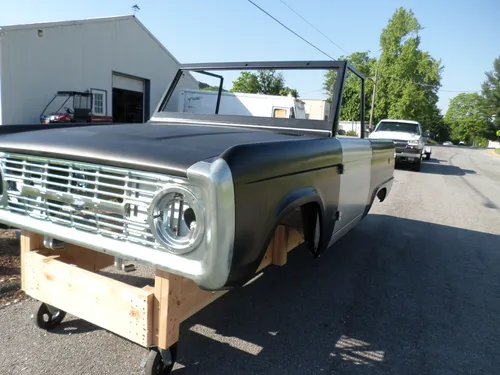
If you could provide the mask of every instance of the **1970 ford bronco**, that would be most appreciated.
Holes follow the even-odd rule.
[[[376,197],[383,201],[390,192],[393,180],[395,147],[392,141],[365,139],[363,124],[359,138],[337,137],[337,131],[346,74],[356,74],[361,85],[360,118],[364,119],[364,77],[345,61],[295,62],[214,63],[181,66],[150,120],[143,124],[55,124],[5,125],[0,128],[1,197],[0,204],[0,223],[45,235],[48,246],[56,240],[74,244],[112,255],[120,259],[146,264],[194,280],[203,290],[221,290],[241,286],[252,279],[278,224],[287,224],[299,227],[310,250],[315,256],[331,245],[359,223],[366,216]],[[336,70],[336,78],[329,116],[320,120],[277,116],[267,117],[236,115],[219,113],[224,76],[209,72],[259,69],[304,70]],[[177,111],[182,84],[196,73],[221,80],[215,107],[203,113]]]

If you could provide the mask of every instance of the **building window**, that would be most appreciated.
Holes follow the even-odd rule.
[[[96,113],[97,114],[103,114],[104,112],[104,94],[100,93],[95,93],[94,95],[94,99],[95,103],[94,106],[94,110]]]
[[[107,105],[106,100],[106,96],[107,92],[104,90],[92,89],[93,99],[93,106],[92,111],[93,115],[98,116],[105,116],[106,114],[106,107]]]
[[[274,108],[273,113],[273,117],[278,118],[286,118],[287,114],[287,113],[286,109],[278,108]]]

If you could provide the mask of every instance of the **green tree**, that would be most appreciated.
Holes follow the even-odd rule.
[[[436,141],[441,142],[446,141],[450,139],[451,131],[449,125],[445,122],[444,117],[441,113],[440,109],[435,106],[430,113],[426,115],[424,122],[428,125],[426,130],[427,130],[433,134]]]
[[[278,73],[273,69],[267,69],[265,70],[259,70],[256,72],[251,72],[245,71],[241,72],[239,77],[233,82],[233,86],[231,90],[233,92],[258,93],[272,95],[288,95],[289,93],[293,96],[299,97],[296,89],[292,89],[285,86],[285,80],[282,73]]]
[[[496,135],[500,137],[500,66],[500,56],[494,60],[493,66],[493,70],[489,72],[486,72],[486,79],[482,86],[482,93],[484,97],[484,111],[491,119],[491,124],[490,131],[491,135]]]
[[[261,89],[261,86],[258,79],[257,75],[254,73],[246,71],[242,71],[237,79],[233,82],[233,86],[231,90],[232,92],[255,93],[259,93]]]
[[[450,102],[449,107],[445,116],[445,121],[451,130],[451,135],[453,139],[457,141],[474,142],[475,144],[482,143],[490,135],[490,131],[491,122],[489,117],[484,111],[484,97],[477,93],[461,93],[453,98]]]
[[[276,95],[280,95],[280,93],[285,87],[285,81],[282,73],[278,73],[274,70],[258,70],[257,73],[258,81],[260,85],[262,94]]]
[[[299,94],[297,90],[296,89],[292,89],[288,87],[284,87],[280,92],[280,94],[278,95],[286,96],[290,95],[295,98],[299,98]]]
[[[340,120],[350,120],[355,121],[359,120],[360,116],[361,80],[354,74],[349,71],[344,86],[344,90],[342,100],[342,105],[340,113]],[[369,57],[368,52],[356,52],[346,57],[344,56],[339,57],[339,60],[343,60],[348,61],[352,65],[366,77],[372,77],[377,59]],[[328,96],[327,101],[331,102],[334,92],[334,86],[337,75],[337,70],[330,70],[325,73],[323,88]],[[370,79],[365,79],[365,120],[369,120],[369,114],[371,103],[371,98],[373,91],[373,81]]]
[[[217,91],[219,90],[219,86],[210,86],[209,84],[200,81],[198,84],[200,90],[213,91]],[[228,91],[223,88],[222,90],[223,92],[227,92]]]
[[[407,10],[400,6],[392,16],[380,35],[380,44],[382,52],[377,65],[378,70],[375,109],[375,117],[376,121],[382,118],[391,118],[414,119],[420,121],[424,129],[430,129],[438,111],[437,107],[438,95],[443,67],[440,61],[436,60],[427,52],[423,51],[419,48],[421,40],[419,33],[422,28],[412,10]]]

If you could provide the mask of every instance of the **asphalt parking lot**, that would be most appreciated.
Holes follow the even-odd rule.
[[[393,191],[385,202],[376,204],[366,219],[354,230],[318,259],[312,259],[307,252],[297,249],[292,252],[286,267],[269,269],[261,279],[247,287],[232,291],[182,324],[180,336],[178,361],[174,374],[476,374],[499,374],[500,363],[500,158],[485,151],[454,147],[434,147],[432,159],[423,163],[422,171],[396,170]],[[30,299],[0,308],[0,374],[96,374],[140,374],[147,351],[121,338],[69,315],[58,329],[49,333],[39,330],[31,319],[39,303]],[[137,283],[149,275],[150,270],[140,268],[135,274]]]

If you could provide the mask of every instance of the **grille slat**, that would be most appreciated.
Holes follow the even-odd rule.
[[[66,183],[60,183],[50,182],[47,184],[51,185],[65,187],[70,188],[74,188],[74,185],[71,185],[71,182],[81,183],[85,184],[91,182],[88,180],[86,180],[69,176]],[[117,185],[115,185],[98,181],[92,181],[91,185],[96,185],[100,187],[113,188],[117,189]],[[8,172],[15,171],[21,171],[25,172],[25,171],[18,169],[9,168],[5,168],[6,172],[6,176],[13,178],[20,177],[17,175]],[[131,188],[124,186],[119,189],[136,193],[138,189],[134,188]],[[51,175],[47,173],[38,173],[35,175],[45,177],[50,177]],[[147,191],[143,191],[143,193],[152,196],[155,194],[153,193],[148,193]],[[79,172],[75,172],[73,173],[79,174]],[[92,189],[93,193],[95,189]],[[58,178],[59,180],[63,179]]]
[[[154,247],[160,246],[151,231],[147,218],[149,206],[154,196],[168,182],[173,181],[168,176],[99,165],[24,155],[5,155],[0,158],[4,171],[4,180],[7,185],[8,207],[11,211],[91,233]]]
[[[95,165],[96,172],[92,172],[79,169],[76,169],[77,173],[82,175],[91,176],[95,177],[100,176],[104,178],[114,179],[120,181],[124,178],[120,176],[116,176],[116,169],[109,167],[110,174],[104,174],[99,169],[104,167]],[[128,181],[143,184],[156,186],[157,183],[153,181],[148,181],[147,179],[141,180],[138,178],[147,178],[151,180],[151,175],[138,171],[133,172],[135,178],[128,177]],[[40,164],[25,162],[13,159],[11,159],[6,163],[5,168],[8,169],[9,165],[16,164],[20,164],[24,167],[18,171],[22,172],[26,172],[25,167],[40,168]],[[51,165],[49,169],[56,171],[69,173],[69,170],[73,171],[73,167],[71,166],[64,168]],[[124,175],[126,176],[130,172],[126,171]],[[6,160],[5,158],[1,160]]]

